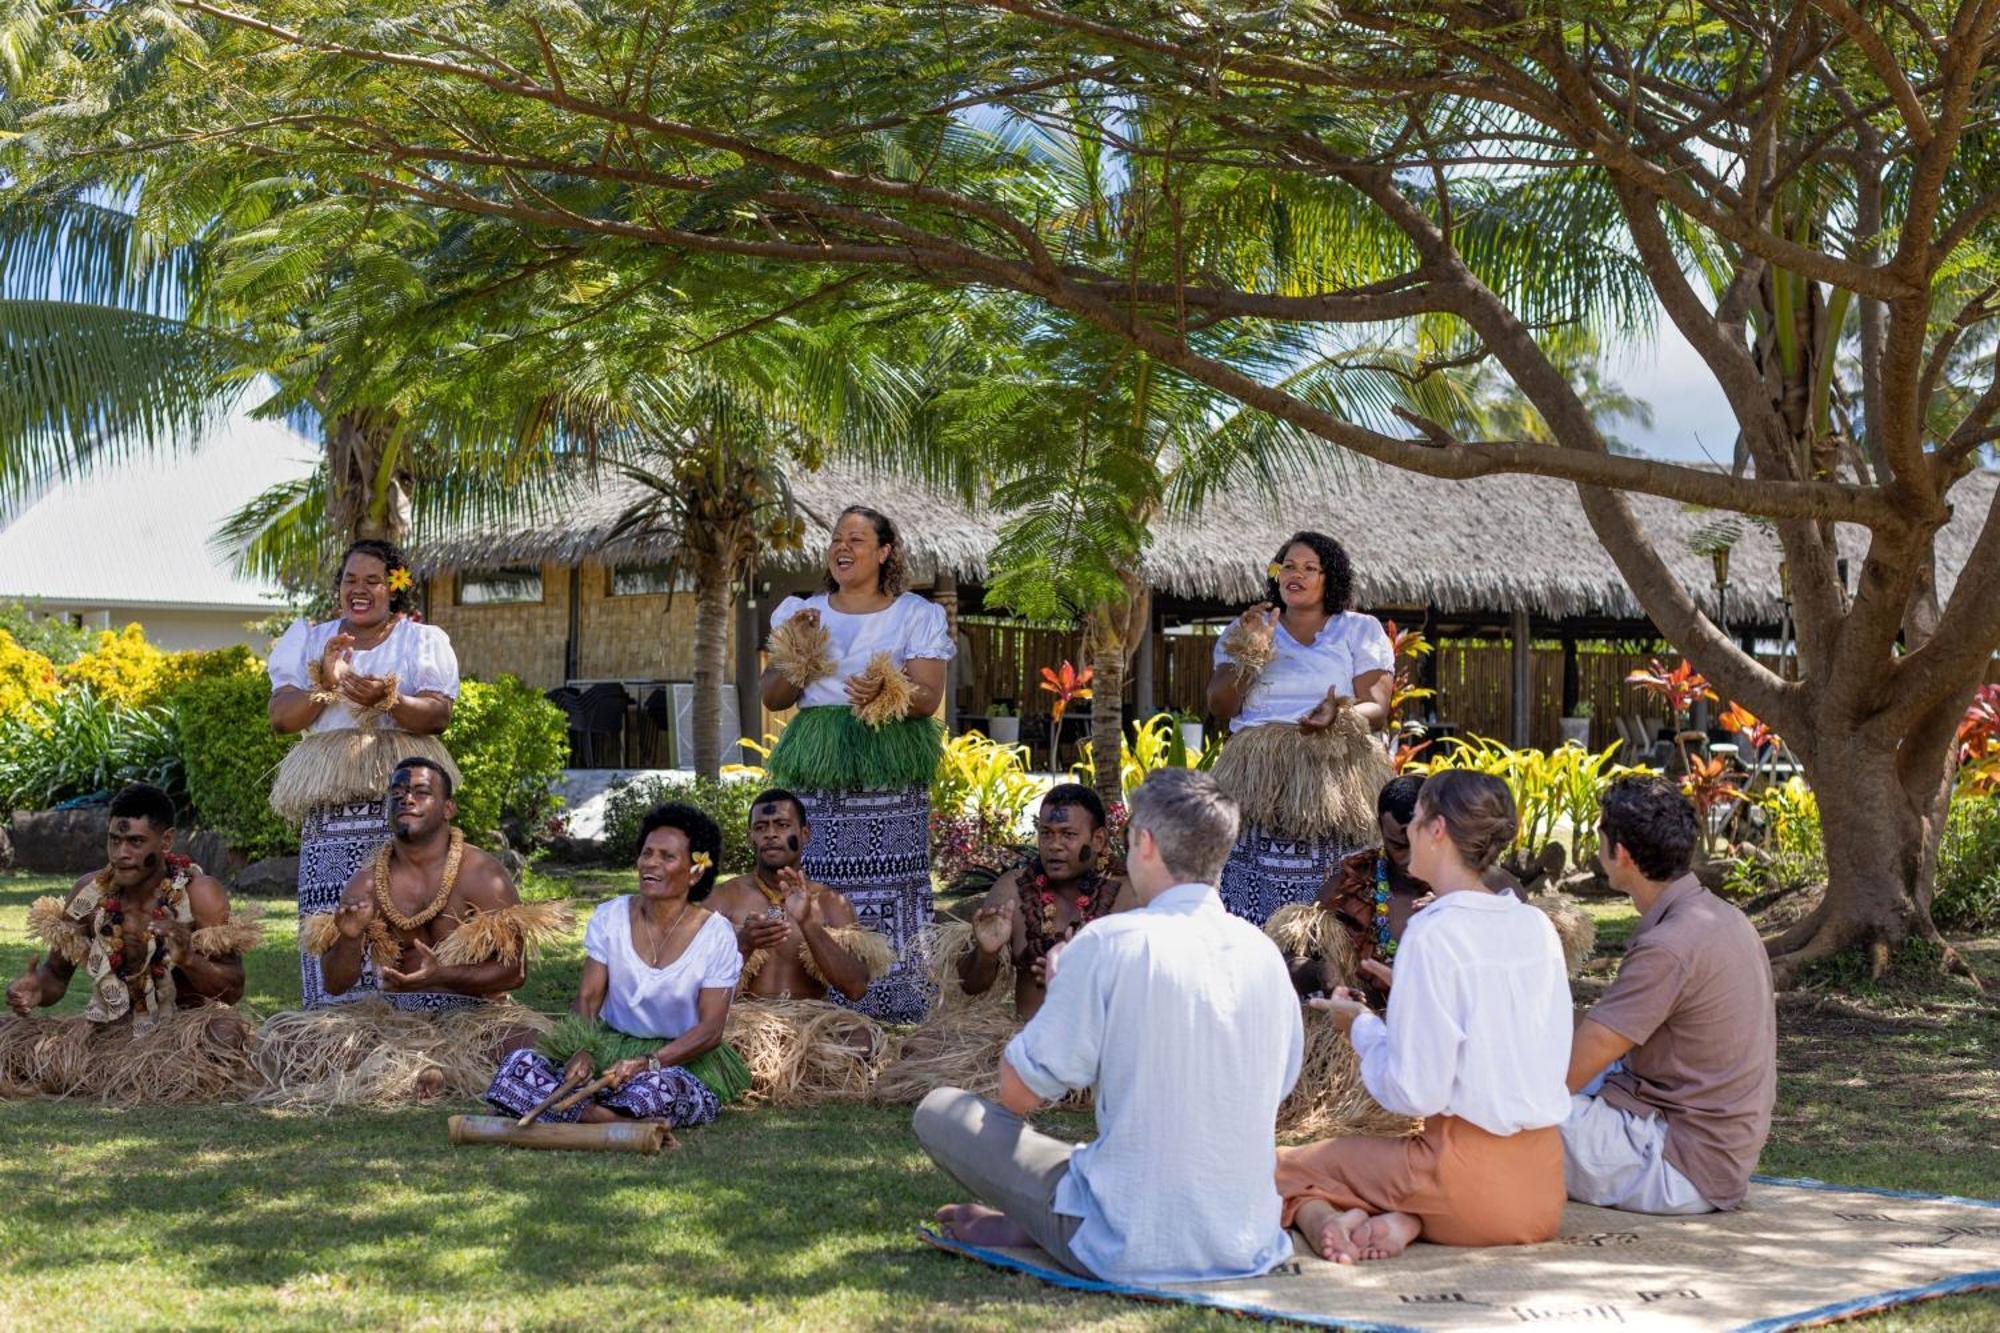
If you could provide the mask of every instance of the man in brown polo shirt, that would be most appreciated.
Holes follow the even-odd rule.
[[[1615,981],[1576,1027],[1569,1070],[1573,1111],[1562,1129],[1568,1196],[1580,1202],[1652,1214],[1687,1214],[1739,1206],[1768,1134],[1775,1095],[1775,1008],[1766,950],[1744,913],[1704,889],[1688,871],[1699,833],[1696,811],[1672,784],[1660,777],[1628,777],[1615,782],[1602,798],[1600,858],[1612,884],[1631,897],[1642,914]]]

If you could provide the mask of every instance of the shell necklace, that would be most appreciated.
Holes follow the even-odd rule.
[[[374,869],[374,893],[377,910],[400,931],[414,934],[440,914],[449,899],[457,880],[464,847],[464,837],[461,830],[453,828],[438,890],[430,902],[415,915],[405,915],[396,906],[390,892],[389,870],[393,844],[385,844],[377,854]]]

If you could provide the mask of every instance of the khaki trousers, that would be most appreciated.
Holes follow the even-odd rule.
[[[1064,1268],[1080,1276],[1095,1277],[1070,1251],[1069,1243],[1083,1220],[1054,1211],[1056,1189],[1069,1168],[1074,1145],[1038,1132],[1000,1105],[962,1089],[949,1087],[934,1090],[919,1104],[912,1121],[915,1134],[936,1165],[975,1198],[1004,1213]]]

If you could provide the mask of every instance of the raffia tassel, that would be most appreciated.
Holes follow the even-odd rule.
[[[1356,946],[1350,931],[1337,915],[1313,903],[1299,903],[1282,906],[1265,924],[1264,931],[1279,947],[1289,961],[1300,961],[1317,958],[1323,961],[1331,984],[1358,987],[1361,983]]]
[[[863,682],[877,687],[866,703],[855,706],[854,712],[858,719],[868,726],[877,728],[903,719],[909,715],[915,702],[916,686],[910,678],[895,666],[892,656],[886,651],[876,653],[858,678]]]
[[[997,959],[998,966],[993,984],[984,992],[974,995],[965,992],[959,977],[958,964],[967,949],[973,947],[973,927],[971,922],[948,919],[938,921],[924,932],[925,956],[930,960],[931,978],[940,1013],[979,1006],[1002,1008],[1011,1016],[1015,989],[1012,949],[1003,947]]]
[[[891,1045],[881,1028],[868,1017],[823,1001],[759,998],[730,1006],[724,1039],[741,1053],[751,1072],[750,1101],[786,1106],[867,1100],[876,1071]]]
[[[82,966],[88,958],[89,940],[83,925],[67,916],[63,899],[52,894],[37,898],[29,907],[27,915],[27,931],[50,950],[75,966]]]
[[[1375,797],[1392,776],[1386,755],[1373,739],[1359,715],[1347,707],[1328,730],[1308,734],[1289,724],[1258,725],[1233,734],[1212,771],[1218,787],[1238,801],[1244,823],[1290,837],[1317,838],[1336,833],[1356,846],[1379,839]]]
[[[896,961],[894,948],[890,941],[878,932],[859,926],[833,928],[827,932],[834,942],[861,963],[869,980],[873,981],[888,973]]]
[[[1220,645],[1222,652],[1233,665],[1239,687],[1247,687],[1256,681],[1275,658],[1275,636],[1258,636],[1251,633],[1240,618],[1223,633]]]
[[[323,956],[340,938],[333,913],[319,913],[306,916],[301,923],[298,933],[298,943],[301,951],[315,957]]]
[[[1596,938],[1596,921],[1578,902],[1565,895],[1551,894],[1530,899],[1532,904],[1546,914],[1555,930],[1563,951],[1567,973],[1576,976],[1593,954]]]
[[[1423,1119],[1400,1116],[1381,1107],[1367,1091],[1361,1077],[1359,1060],[1350,1041],[1328,1014],[1309,1007],[1303,1013],[1305,1040],[1301,1071],[1292,1091],[1280,1105],[1277,1126],[1282,1133],[1320,1138],[1337,1136],[1404,1137],[1422,1133]]]
[[[439,962],[447,966],[462,966],[496,961],[508,965],[538,958],[544,945],[563,937],[572,925],[573,917],[566,904],[551,902],[524,902],[489,911],[471,909],[471,913],[440,945],[435,953]]]
[[[824,626],[803,615],[796,615],[771,631],[768,648],[769,665],[775,669],[790,683],[802,690],[816,681],[835,672],[838,665],[832,654],[830,634]]]
[[[366,931],[367,948],[377,969],[393,965],[400,962],[404,949],[403,944],[388,924],[379,916],[369,922]]]
[[[211,958],[219,958],[246,954],[262,943],[264,933],[261,923],[249,921],[239,922],[231,921],[198,929],[190,936],[189,951]]]
[[[747,995],[752,982],[762,970],[771,955],[771,950],[760,948],[752,952],[745,960],[739,972],[738,995]]]

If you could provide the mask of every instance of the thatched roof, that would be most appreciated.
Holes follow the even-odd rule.
[[[1360,463],[1299,481],[1275,505],[1248,491],[1214,498],[1195,515],[1172,518],[1158,527],[1144,566],[1155,589],[1173,595],[1241,604],[1261,594],[1264,566],[1286,536],[1304,527],[1327,531],[1346,545],[1355,568],[1355,603],[1372,608],[1434,606],[1447,615],[1521,608],[1552,619],[1580,615],[1643,619],[1643,612],[1591,529],[1569,484],[1537,478],[1507,475],[1457,483]],[[1001,517],[903,482],[838,463],[792,484],[808,526],[800,566],[815,567],[832,519],[849,503],[867,502],[896,520],[909,542],[913,573],[921,585],[941,569],[972,583],[983,580]],[[664,535],[607,545],[606,536],[637,493],[634,484],[612,479],[566,508],[559,521],[453,534],[418,543],[417,564],[429,573],[512,564],[643,561],[664,555],[672,540]],[[1649,497],[1631,501],[1658,549],[1688,588],[1713,606],[1712,563],[1693,549],[1698,534],[1724,516]],[[1777,540],[1748,522],[1730,560],[1729,619],[1774,624],[1780,615]],[[1940,592],[1947,597],[1993,502],[2000,471],[1968,476],[1951,495],[1957,514],[1939,539]],[[1840,544],[1859,570],[1867,533],[1842,527]]]

